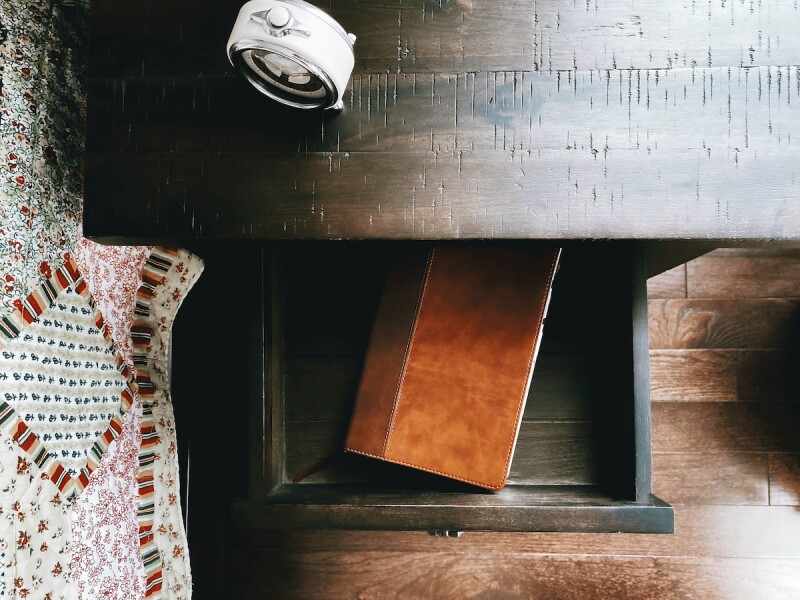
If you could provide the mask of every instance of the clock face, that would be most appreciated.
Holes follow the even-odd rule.
[[[313,107],[326,105],[328,97],[328,90],[321,79],[305,66],[290,58],[266,49],[245,49],[239,55],[238,64],[248,78],[260,89],[269,95],[292,104]]]

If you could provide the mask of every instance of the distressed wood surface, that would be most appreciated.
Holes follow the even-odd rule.
[[[341,114],[302,113],[278,107],[241,83],[227,63],[223,48],[240,3],[202,0],[189,11],[177,1],[136,3],[102,0],[93,4],[92,65],[90,75],[85,220],[86,234],[109,241],[188,238],[637,238],[800,239],[799,156],[796,144],[800,91],[800,12],[794,4],[779,2],[630,2],[593,0],[587,3],[480,0],[433,2],[347,1],[321,5],[357,35],[356,66]]]
[[[507,0],[500,2],[481,0],[341,0],[316,3],[358,37],[356,48],[356,72],[456,72],[498,69],[542,71],[608,69],[663,69],[705,67],[741,67],[800,64],[800,50],[796,44],[798,8],[794,3],[774,0],[755,2],[707,2],[596,0],[585,2],[561,2],[557,0]],[[219,75],[231,76],[223,49],[241,1],[196,0],[189,15],[179,0],[145,0],[135,2],[106,1],[92,4],[93,39],[97,41],[92,57],[92,73],[99,77],[135,77]],[[132,37],[141,41],[130,45]]]

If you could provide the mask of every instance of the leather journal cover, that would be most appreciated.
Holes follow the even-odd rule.
[[[507,479],[536,358],[560,249],[487,247],[443,247],[407,255],[396,264],[387,279],[374,324],[346,442],[347,451],[419,469],[492,490],[502,490]]]

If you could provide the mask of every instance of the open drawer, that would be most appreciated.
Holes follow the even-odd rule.
[[[240,351],[240,360],[229,362],[239,372],[227,397],[248,413],[246,442],[241,449],[248,457],[247,481],[227,510],[228,527],[235,529],[342,529],[654,532],[673,532],[673,508],[651,495],[647,322],[644,259],[636,242],[567,242],[564,249],[507,487],[500,492],[490,492],[410,469],[341,452],[375,312],[386,275],[394,258],[416,242],[302,242],[247,249],[264,277],[237,301],[237,309],[249,315],[249,326],[238,330],[242,340],[228,342],[229,351]],[[224,276],[213,271],[230,270],[230,261],[210,258],[205,276],[209,281]],[[297,484],[292,477],[329,457],[333,459]],[[203,292],[199,291],[192,310],[202,310]]]

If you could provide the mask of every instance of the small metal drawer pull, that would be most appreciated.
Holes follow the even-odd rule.
[[[436,537],[441,537],[458,538],[462,536],[464,532],[455,530],[428,530],[428,535]]]

